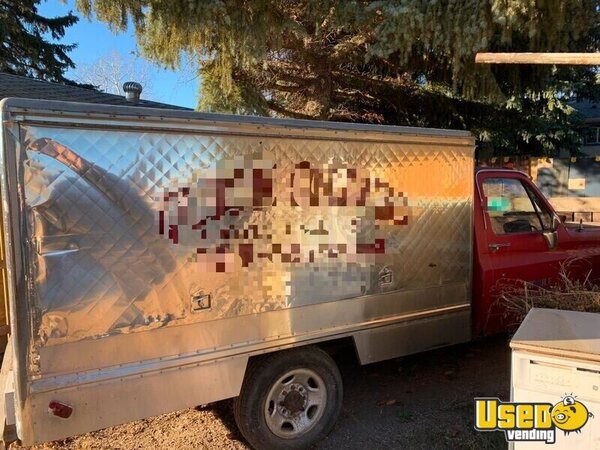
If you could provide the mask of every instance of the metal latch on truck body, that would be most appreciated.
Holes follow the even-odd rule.
[[[196,312],[209,309],[211,308],[211,294],[206,294],[202,291],[199,292],[191,296],[191,311]]]

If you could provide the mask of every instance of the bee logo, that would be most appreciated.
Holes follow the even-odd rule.
[[[573,432],[581,434],[581,430],[594,415],[573,394],[565,395],[560,401],[555,404],[543,402],[503,402],[496,398],[475,398],[475,430],[480,431],[504,431],[507,442],[544,442],[548,444],[555,444],[558,430],[562,430],[566,436]]]
[[[576,397],[572,395],[565,395],[562,400],[555,404],[551,410],[551,417],[556,427],[562,430],[567,435],[572,432],[580,433],[583,427],[589,419],[595,417],[592,413],[588,411],[587,407],[582,403],[576,400]]]

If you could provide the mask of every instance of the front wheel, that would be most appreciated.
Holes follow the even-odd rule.
[[[240,394],[234,401],[234,414],[236,422],[242,434],[255,449],[305,449],[326,436],[332,429],[340,413],[343,393],[341,376],[335,363],[327,353],[317,347],[305,347],[280,352],[251,360]]]

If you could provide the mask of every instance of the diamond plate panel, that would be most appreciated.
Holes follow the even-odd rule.
[[[473,170],[472,148],[435,142],[411,143],[200,134],[191,132],[169,132],[23,125],[20,138],[25,152],[17,170],[24,189],[24,206],[28,248],[27,269],[32,281],[28,300],[36,311],[33,327],[38,345],[50,345],[83,339],[333,301],[347,300],[360,296],[455,283],[470,283]],[[210,299],[210,307],[197,309],[196,298]]]

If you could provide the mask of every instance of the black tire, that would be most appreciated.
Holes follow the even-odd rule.
[[[341,410],[343,394],[342,379],[336,364],[328,354],[319,348],[312,346],[283,351],[251,359],[243,383],[240,396],[234,399],[233,408],[235,420],[240,431],[253,448],[257,450],[266,450],[283,449],[287,450],[304,449],[325,437],[333,428]],[[307,371],[309,379],[307,382],[311,390],[318,391],[318,386],[314,387],[314,381],[310,382],[310,372],[315,373],[319,382],[324,384],[325,390],[319,393],[320,398],[326,398],[322,410],[312,413],[314,422],[304,432],[287,437],[281,437],[274,433],[270,427],[274,427],[273,420],[269,418],[271,426],[267,422],[267,415],[278,414],[279,419],[285,417],[283,412],[270,413],[275,406],[272,400],[267,406],[267,399],[277,389],[284,389],[282,395],[286,393],[285,388],[291,393],[295,388],[299,394],[303,389],[290,387],[279,388],[282,386],[292,386],[294,379],[286,384],[281,379],[288,374],[296,371],[303,375],[302,371]],[[292,412],[285,409],[290,402],[279,403],[281,410],[295,418],[304,413],[308,417],[313,406],[309,406],[307,411],[303,410]],[[291,428],[294,421],[290,419],[291,423],[283,424],[280,433],[285,431],[285,426]],[[289,410],[300,408],[297,403],[293,402]],[[310,404],[307,396],[304,405]],[[287,393],[285,399],[293,397]],[[297,433],[293,428],[291,433]]]

